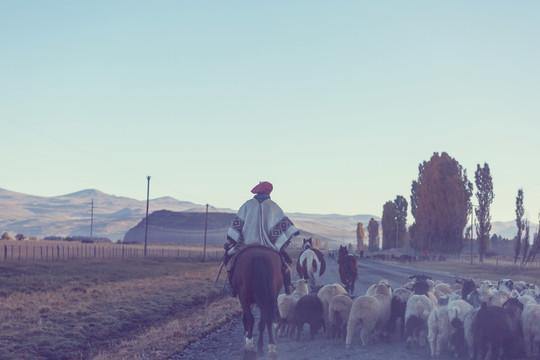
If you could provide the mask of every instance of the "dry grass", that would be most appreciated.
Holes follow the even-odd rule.
[[[124,358],[136,358],[141,354],[146,354],[152,358],[159,358],[158,354],[170,354],[176,352],[197,337],[201,336],[231,318],[239,312],[236,299],[221,299],[211,306],[206,315],[203,308],[206,296],[212,287],[218,263],[163,258],[159,259],[107,260],[93,260],[83,259],[67,263],[8,263],[0,265],[2,276],[0,280],[0,358],[21,359],[88,359],[100,354],[101,359]]]

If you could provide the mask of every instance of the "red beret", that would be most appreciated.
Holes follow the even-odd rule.
[[[255,194],[269,194],[271,193],[273,189],[273,185],[270,183],[266,181],[262,181],[264,182],[261,182],[252,189],[251,192]]]

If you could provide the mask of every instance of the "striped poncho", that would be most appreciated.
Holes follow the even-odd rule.
[[[236,245],[228,251],[229,255],[236,253],[241,248],[247,245],[256,244],[260,244],[274,249],[278,251],[291,239],[299,234],[299,231],[278,205],[268,197],[262,199],[252,198],[243,204],[232,221],[228,230],[227,238]]]

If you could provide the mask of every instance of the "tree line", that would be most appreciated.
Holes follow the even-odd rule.
[[[485,256],[490,254],[490,243],[491,219],[490,208],[494,198],[492,175],[488,163],[478,164],[474,176],[474,187],[467,175],[467,171],[453,158],[445,152],[439,153],[435,152],[430,159],[419,164],[418,171],[418,178],[412,181],[410,200],[411,213],[414,219],[412,225],[407,228],[407,213],[409,205],[404,197],[400,195],[384,204],[381,222],[382,243],[379,245],[379,223],[372,217],[368,224],[368,250],[373,251],[380,249],[400,248],[407,242],[414,250],[450,254],[459,254],[470,241],[474,233],[477,240],[477,250],[480,262],[483,262]],[[519,188],[516,199],[516,217],[517,233],[513,240],[514,256],[514,265],[518,262],[521,254],[521,265],[528,261],[533,261],[540,248],[540,237],[538,233],[533,236],[531,245],[528,220],[524,219],[523,190]],[[357,230],[358,247],[364,249],[364,233]],[[469,224],[468,220],[474,214],[474,223]],[[476,205],[471,201],[475,195]],[[359,223],[359,229],[363,228]]]

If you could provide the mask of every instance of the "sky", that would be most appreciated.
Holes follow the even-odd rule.
[[[150,175],[150,199],[169,195],[179,200],[237,210],[251,196],[250,189],[260,181],[270,181],[275,186],[271,197],[288,213],[381,215],[384,203],[402,195],[410,202],[411,182],[418,178],[418,165],[436,153],[446,152],[459,162],[473,182],[477,165],[489,164],[493,180],[495,197],[491,207],[492,221],[515,220],[515,200],[520,187],[524,192],[525,216],[536,224],[540,210],[540,168],[538,161],[540,126],[540,21],[539,1],[271,1],[0,1],[0,60],[1,188],[32,195],[57,196],[91,188],[119,196],[145,200]]]

